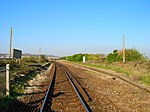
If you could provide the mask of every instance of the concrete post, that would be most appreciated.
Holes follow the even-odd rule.
[[[83,63],[86,63],[86,58],[87,57],[83,56]]]
[[[10,94],[10,64],[7,64],[6,67],[6,95],[9,96]]]

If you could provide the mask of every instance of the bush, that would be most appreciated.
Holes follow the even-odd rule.
[[[0,60],[0,67],[3,66],[4,66],[8,63],[10,62],[6,60]]]
[[[141,61],[145,60],[145,57],[141,54],[140,54],[139,50],[138,52],[135,48],[131,49],[126,49],[125,52],[126,61]],[[123,58],[123,54],[122,51],[114,50],[112,53],[108,54],[106,58],[107,62],[111,63],[114,62],[118,61],[122,61],[123,60],[122,56]]]
[[[145,60],[145,57],[141,54],[140,54],[139,50],[138,52],[135,48],[131,49],[128,49],[124,52],[126,52],[126,61],[141,61]]]
[[[86,57],[87,62],[89,60],[99,60],[99,55],[91,54],[86,54],[86,55],[81,53],[79,54],[75,54],[72,56],[63,57],[60,59],[65,60],[76,62],[80,62],[83,61],[83,56],[87,56]]]
[[[22,58],[22,62],[25,63],[38,63],[38,58],[37,57],[29,56],[31,57],[26,57]]]
[[[106,59],[107,61],[111,63],[116,61],[117,53],[112,53],[108,54],[108,55]]]
[[[84,59],[83,58],[84,55],[80,53],[81,54],[74,54],[73,56],[69,56],[68,55],[67,60],[75,62],[80,62]]]
[[[118,50],[114,50],[113,52],[107,55],[106,60],[106,61],[110,63],[118,61],[121,61],[122,59],[122,57],[118,54]]]
[[[10,69],[17,68],[19,68],[20,67],[18,63],[14,60],[11,60],[10,63]]]
[[[99,60],[99,55],[95,54],[87,54],[86,57],[87,62],[89,60]]]

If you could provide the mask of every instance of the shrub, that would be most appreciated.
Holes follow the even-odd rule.
[[[139,50],[138,52],[135,48],[131,49],[127,49],[125,52],[126,56],[126,61],[141,61],[145,60],[145,57],[141,54],[140,54]]]
[[[111,63],[117,61],[121,61],[122,59],[120,55],[118,55],[118,50],[114,50],[113,52],[107,55],[106,60],[107,62]]]
[[[132,49],[126,49],[125,52],[126,61],[142,61],[146,59],[142,54],[141,55],[139,51],[138,51],[134,48]],[[118,61],[122,61],[123,60],[122,56],[123,58],[123,54],[122,51],[114,50],[112,53],[108,54],[106,58],[107,62],[111,63],[114,62]]]
[[[3,66],[4,66],[8,63],[10,62],[6,60],[0,60],[0,67]]]
[[[99,60],[99,55],[91,54],[86,54],[86,55],[81,53],[79,54],[75,54],[72,56],[63,57],[60,59],[65,60],[76,62],[80,62],[83,61],[83,56],[87,56],[86,57],[87,62],[89,60]]]
[[[80,62],[84,59],[83,58],[84,55],[80,53],[81,54],[74,54],[73,56],[69,56],[68,55],[67,60],[76,62]]]
[[[99,60],[99,55],[95,54],[87,54],[86,57],[87,62],[89,60]]]
[[[24,63],[28,62],[26,63],[38,63],[38,58],[37,57],[29,56],[31,57],[26,57],[22,58],[22,62]]]

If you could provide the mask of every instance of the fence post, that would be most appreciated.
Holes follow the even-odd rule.
[[[9,96],[10,94],[10,64],[7,64],[6,67],[6,95]]]

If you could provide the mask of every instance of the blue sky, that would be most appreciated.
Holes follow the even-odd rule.
[[[25,53],[33,53],[38,54],[41,47],[42,53],[46,54],[50,54],[59,56],[70,55],[76,53],[84,53],[86,48],[86,53],[102,53],[107,54],[111,52],[115,49],[122,49],[122,38],[123,32],[125,37],[125,47],[128,48],[134,48],[134,47],[142,53],[150,57],[150,49],[149,45],[150,39],[150,0],[0,0],[0,52],[8,53],[10,27],[12,26],[13,30],[13,48],[21,49]]]

